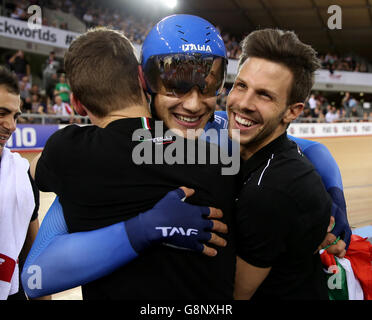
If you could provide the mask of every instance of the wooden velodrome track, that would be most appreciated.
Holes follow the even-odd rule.
[[[359,137],[343,137],[323,138],[311,139],[320,142],[327,146],[339,165],[342,175],[344,190],[347,206],[349,222],[353,229],[368,225],[372,225],[372,136],[361,136]],[[39,216],[40,224],[50,204],[53,202],[55,196],[53,193],[41,193],[40,199],[41,201]],[[80,288],[77,288],[53,295],[53,299],[81,299],[81,293]],[[21,155],[31,161],[37,154],[36,153],[24,153]]]

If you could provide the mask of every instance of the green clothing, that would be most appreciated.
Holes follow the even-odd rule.
[[[63,90],[62,91],[64,92],[59,93],[60,97],[61,97],[63,102],[65,102],[69,103],[69,94],[71,90],[70,86],[66,83],[58,83],[56,86],[56,90],[59,91]],[[63,91],[64,90],[66,91]]]

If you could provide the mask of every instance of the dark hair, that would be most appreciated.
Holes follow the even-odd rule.
[[[16,75],[7,68],[3,66],[0,66],[0,86],[4,86],[8,92],[12,94],[19,95],[20,93],[19,84]]]
[[[93,28],[80,36],[73,41],[66,53],[64,62],[66,77],[76,98],[91,112],[98,117],[103,117],[115,110],[121,109],[127,105],[136,104],[141,101],[142,93],[138,78],[138,61],[135,55],[133,46],[129,40],[120,32],[106,28]]]
[[[317,53],[312,47],[301,42],[295,33],[291,31],[285,31],[277,29],[262,29],[251,33],[241,42],[242,52],[239,62],[239,69],[249,57],[253,57],[260,58],[285,65],[293,73],[293,81],[291,90],[287,99],[289,105],[299,102],[305,102],[311,91],[314,81],[314,73],[320,66],[320,62],[317,57]]]

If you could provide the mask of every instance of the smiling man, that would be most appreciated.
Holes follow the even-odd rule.
[[[229,106],[228,110],[229,120],[229,129],[240,129],[240,134],[241,154],[244,159],[248,159],[257,151],[283,133],[285,126],[297,117],[302,111],[304,104],[300,103],[293,104],[290,109],[282,107],[287,105],[287,98],[293,81],[293,77],[291,71],[281,64],[264,59],[252,57],[247,59],[240,71],[233,88],[229,96]],[[287,123],[281,123],[284,119]]]
[[[141,58],[141,65],[145,80],[144,86],[151,95],[151,106],[152,114],[163,121],[168,128],[178,129],[186,136],[188,129],[204,129],[209,119],[213,122],[217,96],[222,92],[227,68],[226,50],[221,37],[216,29],[211,25],[206,23],[200,28],[200,18],[188,15],[173,15],[161,20],[148,34],[142,47]],[[203,45],[197,43],[208,43]]]
[[[241,169],[243,186],[238,197],[236,213],[238,230],[237,266],[235,296],[238,299],[327,299],[327,289],[319,255],[314,253],[326,235],[331,213],[331,200],[312,164],[305,158],[296,144],[287,138],[286,130],[289,124],[298,117],[304,107],[304,102],[312,87],[314,72],[320,66],[315,51],[309,46],[302,43],[293,32],[269,29],[252,32],[243,42],[238,74],[227,101],[229,121],[229,130],[240,129],[240,149],[243,162]]]
[[[19,154],[10,152],[5,146],[12,133],[16,130],[17,120],[21,113],[20,108],[20,93],[17,79],[10,71],[3,67],[0,67],[0,218],[0,300],[9,299],[27,299],[19,283],[19,275],[18,258],[21,265],[27,254],[38,231],[39,226],[37,216],[39,204],[39,193],[28,172],[29,164],[26,159],[21,158]]]

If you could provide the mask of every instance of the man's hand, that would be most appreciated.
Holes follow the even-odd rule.
[[[221,219],[223,216],[222,210],[211,207],[209,207],[210,213],[205,218],[211,219],[212,224],[211,231],[215,231],[220,233],[227,234],[228,230],[227,226],[223,222],[214,219]],[[215,233],[211,232],[211,239],[207,242],[216,245],[220,247],[225,247],[227,244],[226,240],[222,238]],[[202,253],[208,256],[215,256],[218,252],[213,248],[209,247],[203,244],[203,249]],[[184,187],[179,188],[184,191],[185,195],[185,199],[192,196],[196,192],[192,189]]]
[[[325,238],[318,248],[316,252],[316,253],[323,249],[327,250],[327,252],[336,256],[339,258],[343,258],[345,256],[346,252],[346,243],[338,237],[337,237],[332,233],[331,232],[334,226],[335,222],[335,220],[333,216],[331,216],[329,225],[327,231],[328,232]]]
[[[151,209],[125,222],[128,237],[134,249],[137,253],[141,252],[152,244],[159,243],[182,249],[187,249],[200,252],[208,256],[216,256],[217,250],[206,245],[205,243],[213,244],[222,247],[226,246],[226,240],[225,240],[212,231],[223,233],[227,233],[227,227],[223,222],[214,219],[222,218],[222,211],[217,208],[192,205],[183,201],[190,196],[196,191],[182,187],[170,192],[163,198]]]

